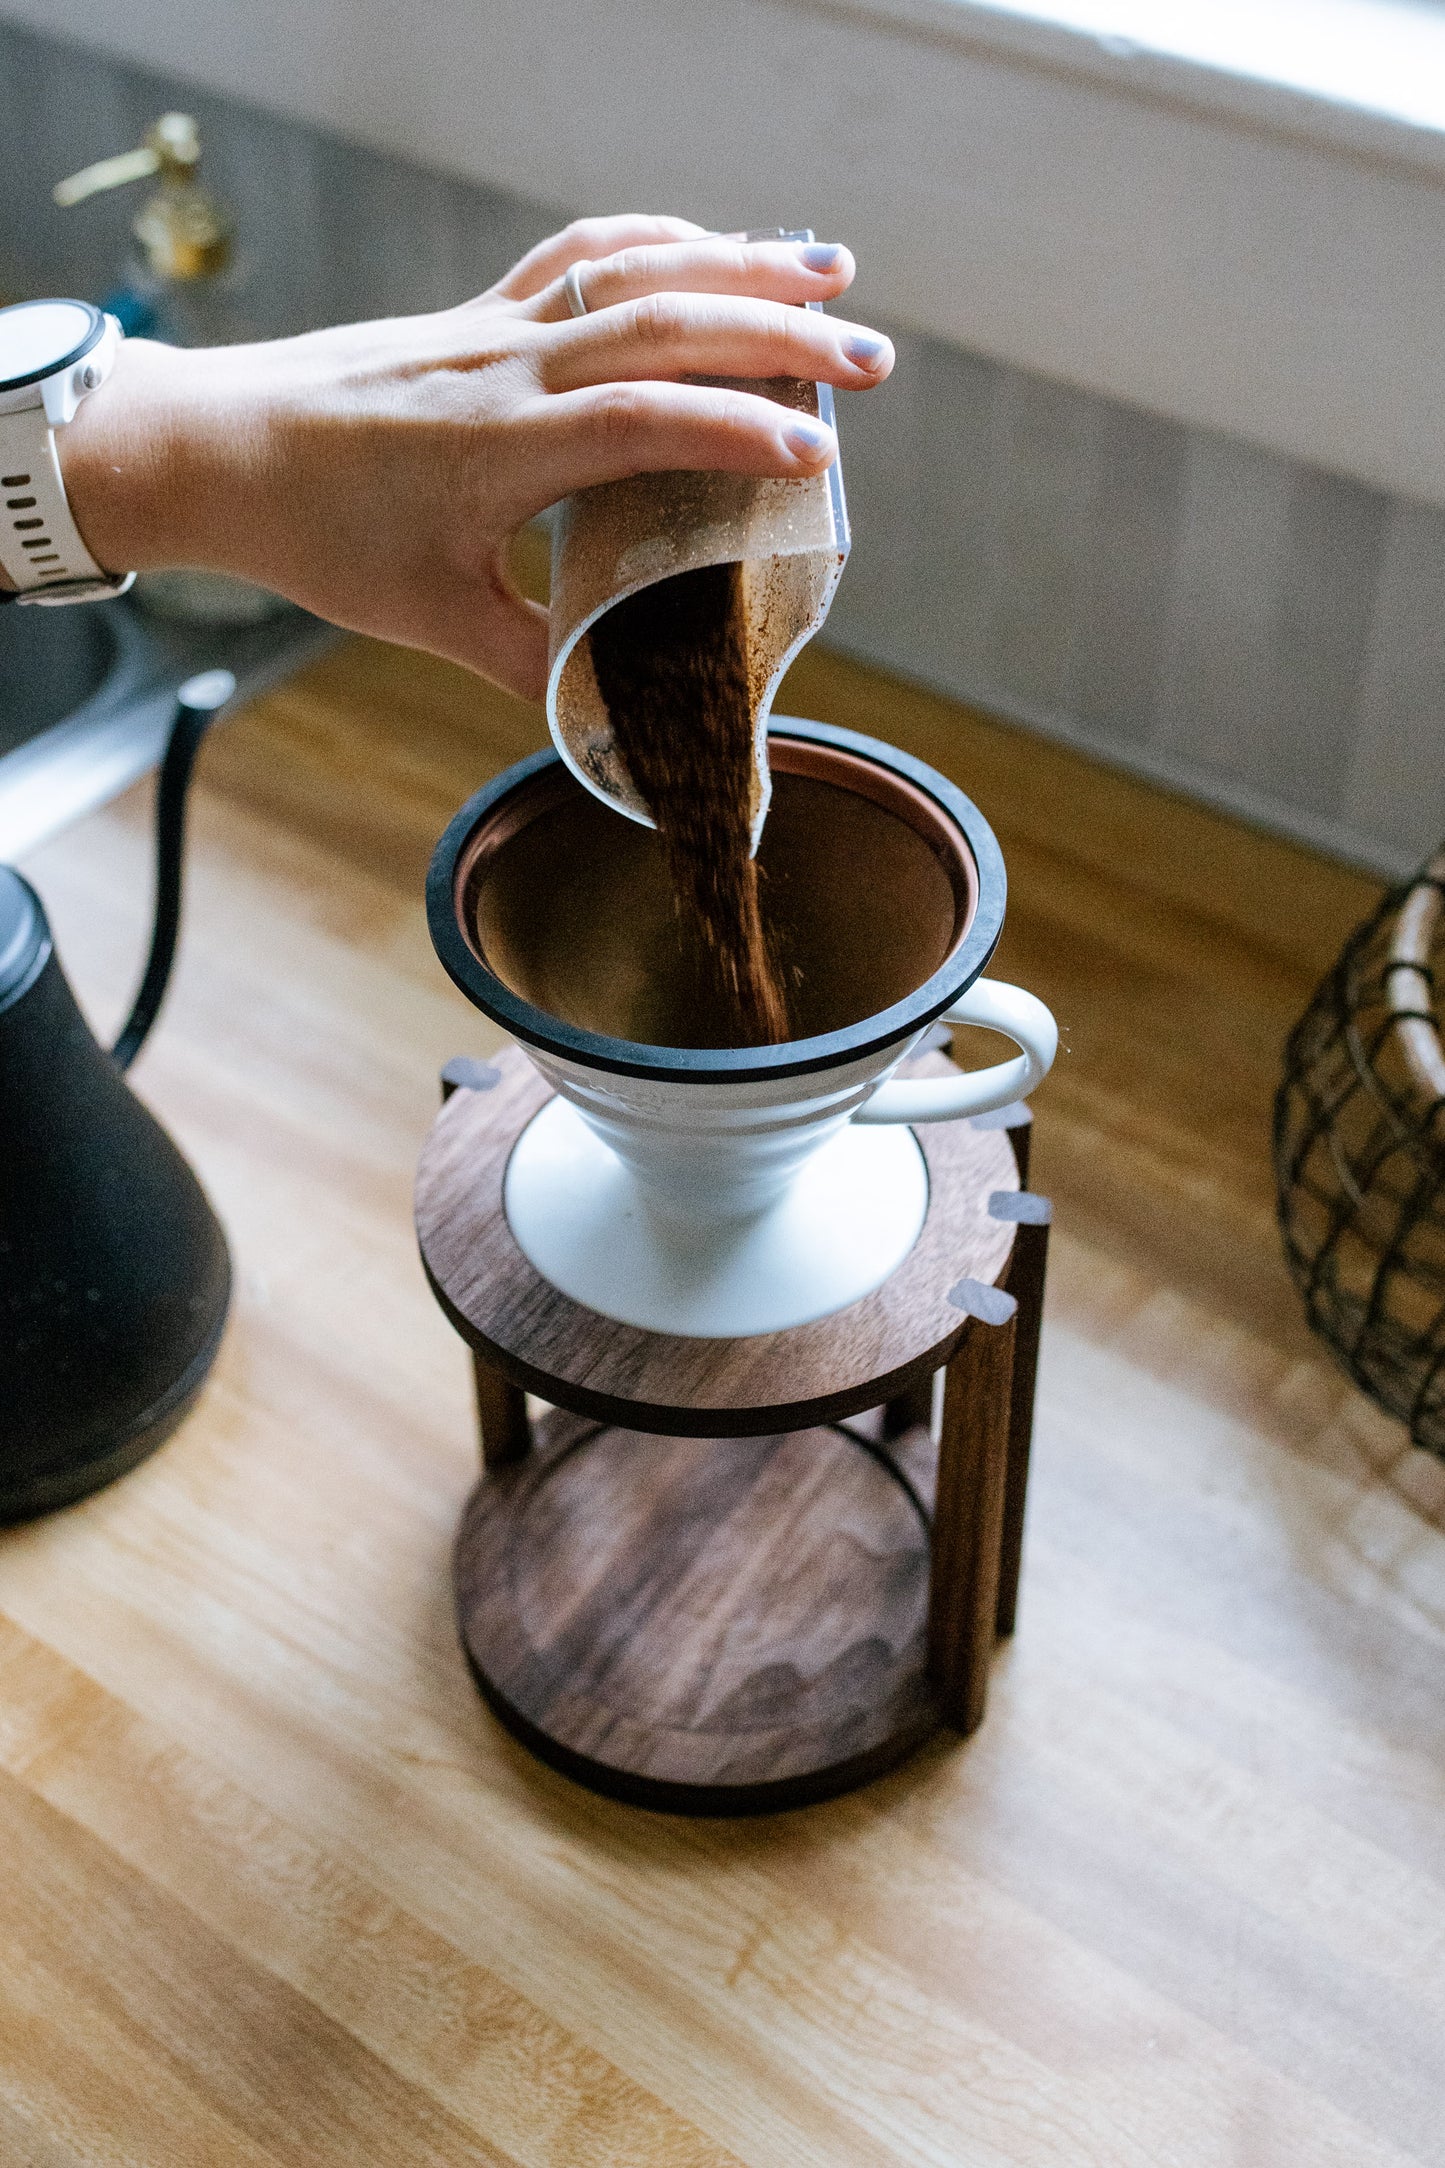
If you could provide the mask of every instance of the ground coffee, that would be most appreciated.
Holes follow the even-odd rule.
[[[739,563],[696,569],[653,584],[614,606],[590,628],[591,660],[619,750],[663,840],[684,937],[699,944],[704,974],[712,986],[723,1045],[773,1044],[789,1038],[790,1025],[783,985],[762,924],[757,866],[750,855],[753,779],[753,725]]]

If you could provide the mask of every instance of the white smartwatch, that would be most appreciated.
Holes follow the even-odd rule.
[[[105,598],[126,592],[136,575],[108,575],[91,557],[72,517],[62,478],[55,433],[72,419],[80,402],[103,383],[111,371],[122,333],[118,322],[85,301],[39,300],[0,309],[0,564],[18,592],[0,599],[56,605]]]

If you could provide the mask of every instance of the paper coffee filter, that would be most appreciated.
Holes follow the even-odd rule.
[[[770,798],[765,732],[772,701],[787,666],[825,618],[850,545],[841,476],[837,460],[823,476],[797,480],[674,471],[643,475],[577,492],[560,507],[553,533],[550,656],[546,711],[552,736],[564,760],[585,786],[620,813],[655,826],[614,740],[585,636],[593,624],[620,601],[671,576],[713,564],[740,562],[754,731],[753,843],[755,848]],[[833,424],[830,387],[791,380],[738,384]]]

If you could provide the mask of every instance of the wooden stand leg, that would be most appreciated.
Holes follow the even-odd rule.
[[[1014,1370],[1016,1317],[995,1325],[972,1319],[946,1372],[933,1536],[928,1628],[929,1670],[946,1721],[967,1735],[982,1721],[998,1610],[1000,1547],[1006,1482],[1011,1391]]]
[[[932,1426],[934,1381],[930,1374],[884,1404],[882,1434],[884,1441],[895,1439],[916,1425],[930,1431]]]
[[[1039,1223],[1019,1225],[1006,1285],[1018,1302],[1015,1324],[1015,1354],[1011,1396],[1007,1466],[1001,1545],[996,1633],[1003,1638],[1013,1633],[1017,1609],[1049,1231],[1047,1218]]]
[[[473,1351],[473,1362],[481,1451],[484,1466],[489,1470],[525,1459],[532,1443],[524,1392],[490,1367]],[[459,1091],[488,1092],[501,1082],[501,1072],[491,1065],[469,1057],[455,1057],[443,1066],[439,1077],[443,1106]]]
[[[530,1449],[531,1437],[524,1392],[484,1363],[479,1355],[473,1353],[477,1406],[483,1464],[489,1470],[523,1460]]]

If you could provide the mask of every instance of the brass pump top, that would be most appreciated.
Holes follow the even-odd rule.
[[[52,193],[57,204],[68,209],[92,196],[141,179],[159,177],[160,188],[147,199],[131,229],[154,276],[167,282],[182,283],[207,279],[224,270],[230,260],[233,235],[232,222],[195,178],[202,150],[195,118],[175,112],[162,115],[147,129],[142,147],[101,161],[59,183]]]

